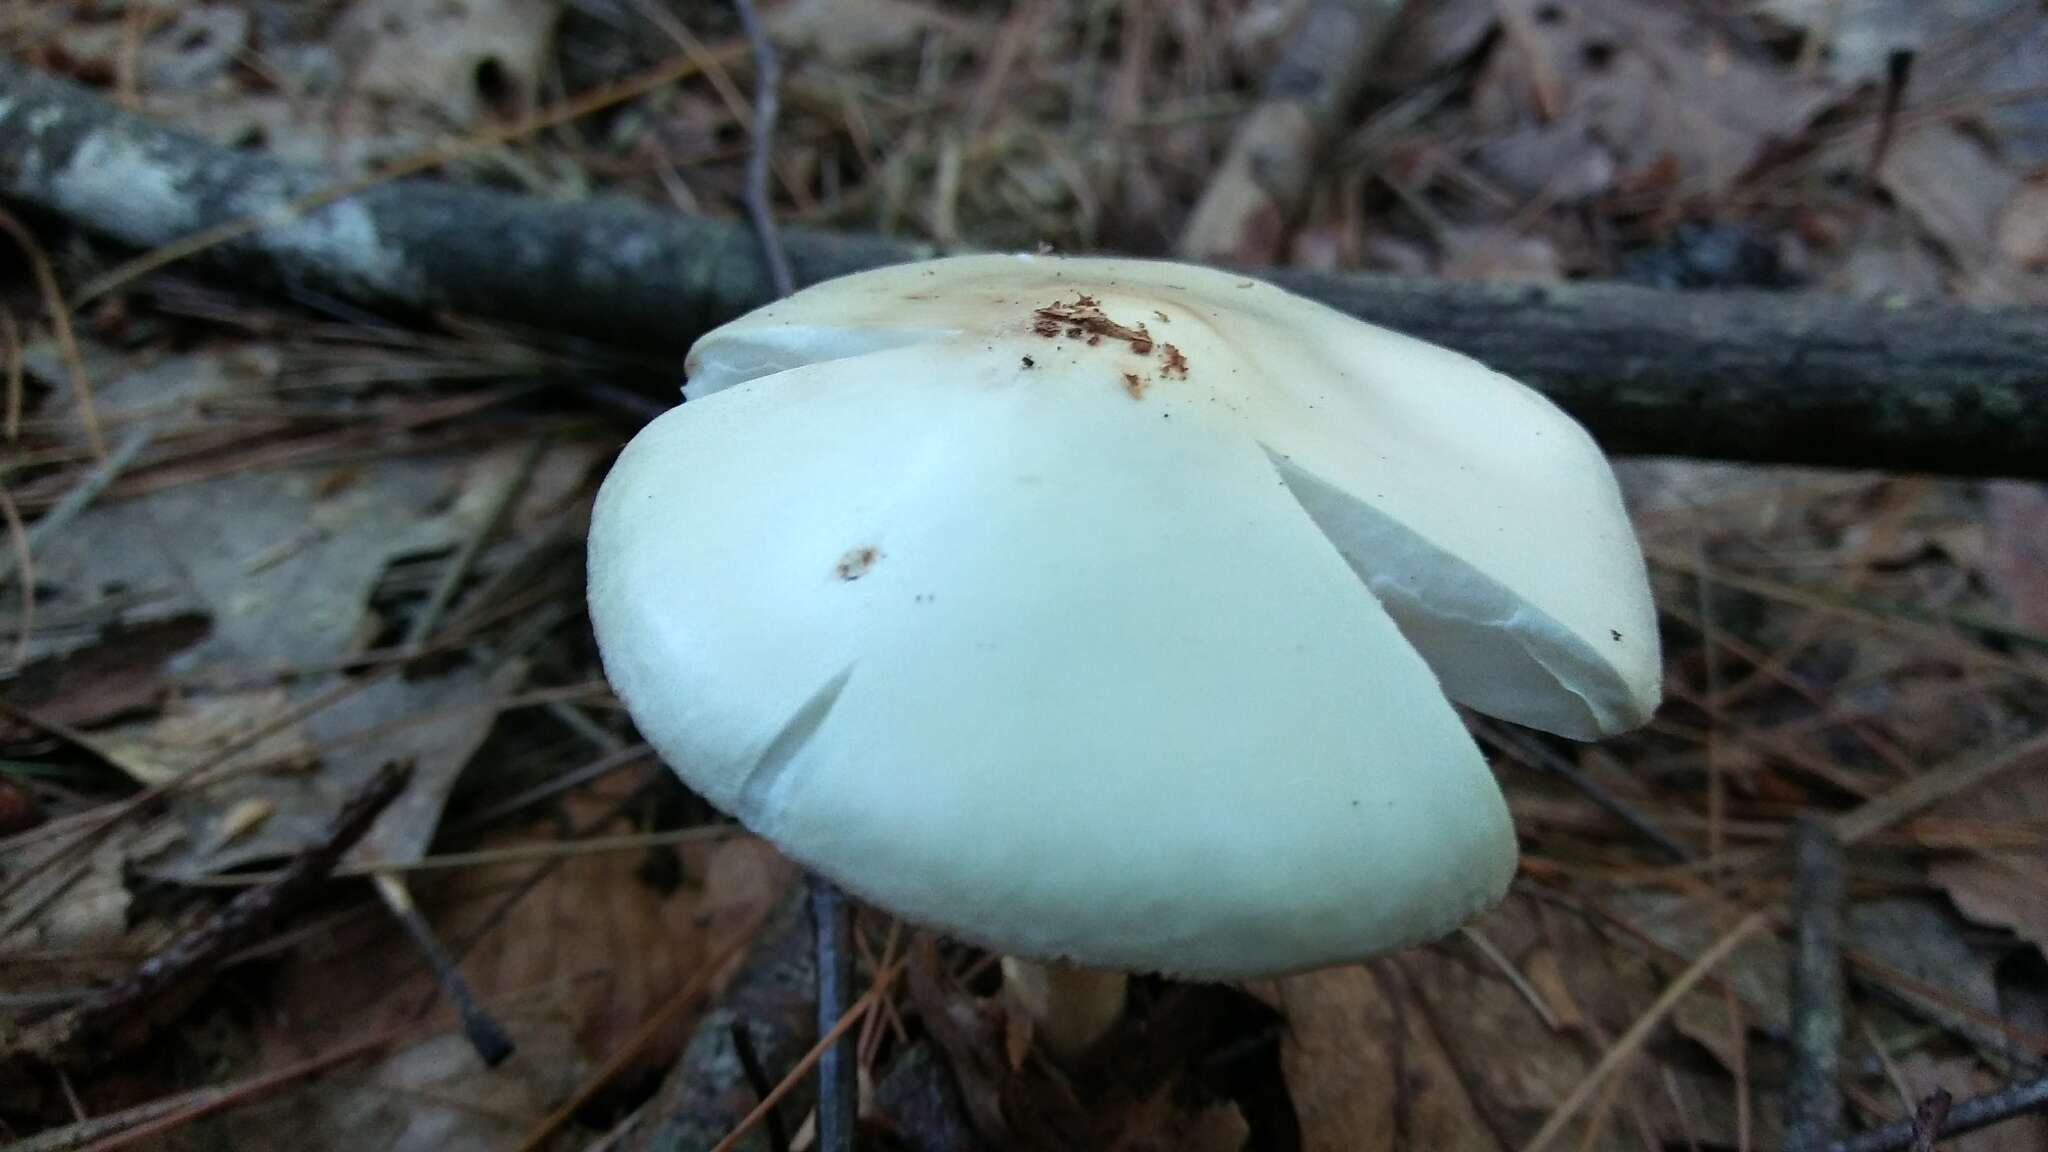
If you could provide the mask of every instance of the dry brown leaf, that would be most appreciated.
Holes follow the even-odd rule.
[[[1940,858],[1929,866],[1929,875],[1969,920],[2009,929],[2048,954],[2048,847],[2027,851],[1984,851]],[[1996,824],[2048,825],[2048,776],[2038,773],[2015,773],[1976,792],[1957,797],[1935,810],[1936,817]]]
[[[430,842],[448,791],[497,721],[497,701],[518,687],[526,673],[523,663],[513,662],[492,671],[466,664],[434,677],[384,677],[359,688],[292,727],[292,749],[303,745],[318,761],[313,771],[242,771],[201,790],[180,792],[172,801],[174,817],[188,830],[185,842],[156,866],[164,873],[180,877],[199,876],[254,861],[284,857],[318,840],[343,801],[385,763],[410,762],[415,770],[406,790],[382,815],[347,860],[401,862],[416,859]],[[252,799],[268,802],[273,813],[258,827],[227,843],[218,842],[212,834],[221,814]],[[249,758],[238,763],[294,765],[300,761]],[[188,749],[183,765],[198,764],[203,757]],[[320,681],[315,689],[331,688],[336,681]]]
[[[1522,200],[1542,199],[1561,205],[1582,203],[1609,191],[1618,176],[1616,157],[1604,143],[1592,137],[1580,124],[1559,122],[1520,125],[1479,141],[1474,158],[1476,164]]]
[[[1501,8],[1526,34],[1499,38],[1473,98],[1482,125],[1502,134],[1544,118],[1535,102],[1540,77],[1554,77],[1562,104],[1555,121],[1605,148],[1623,170],[1643,170],[1673,156],[1682,178],[1713,194],[1728,190],[1771,141],[1795,135],[1833,98],[1826,86],[1802,80],[1774,63],[1757,60],[1730,42],[1691,6],[1636,0],[1588,0],[1570,5],[1542,0],[1501,0]]]
[[[1879,173],[1881,182],[1901,206],[1939,241],[1967,279],[1993,266],[1999,259],[1998,225],[2001,211],[2020,188],[2020,177],[1976,140],[1950,124],[1936,122],[1902,135],[1891,148]]]
[[[218,79],[249,47],[251,18],[248,12],[235,4],[211,4],[179,5],[172,17],[143,45],[139,54],[140,84],[150,93],[167,88],[194,88]]]
[[[541,864],[531,862],[465,869],[437,882],[416,879],[412,887],[436,932],[460,958],[462,972],[481,1002],[495,1011],[502,1004],[540,1003],[556,1014],[576,1058],[594,1063],[614,1053],[697,969],[709,952],[753,920],[791,884],[795,869],[761,841],[741,839],[681,849],[682,884],[666,893],[642,875],[647,856],[633,851],[565,857],[535,883]],[[369,1030],[403,1024],[439,1001],[432,980],[397,928],[382,914],[367,913],[299,946],[278,973],[260,1040],[268,1063],[302,1058]],[[681,1024],[641,1054],[638,1066],[657,1071],[672,1063],[690,1030]],[[611,785],[570,801],[571,820],[605,812],[622,793]],[[491,837],[485,848],[548,840],[553,826],[538,824]],[[614,824],[601,834],[619,835],[628,829]]]
[[[1493,0],[1435,0],[1420,4],[1404,4],[1390,39],[1380,54],[1379,66],[1368,80],[1375,88],[1394,91],[1406,90],[1427,80],[1430,76],[1461,61],[1476,51],[1496,26],[1497,18]]]
[[[199,1147],[229,1147],[257,1152],[352,1152],[369,1147],[393,1152],[499,1152],[514,1145],[577,1087],[590,1065],[574,1043],[574,1018],[566,1007],[537,995],[497,1012],[517,1047],[511,1059],[487,1070],[461,1034],[450,1032],[400,1047],[373,1063],[228,1113],[218,1122],[200,1127]]]
[[[0,947],[9,951],[58,948],[87,949],[115,944],[124,936],[131,899],[123,873],[129,854],[120,840],[110,840],[95,847],[81,866],[70,857],[51,858],[50,851],[62,847],[69,838],[57,837],[17,853],[9,861],[9,878],[20,872],[36,873],[33,879],[0,903],[0,924],[27,919],[0,941]]]
[[[87,731],[155,709],[167,689],[159,672],[165,660],[203,638],[207,630],[206,620],[194,614],[121,630],[98,644],[83,636],[78,651],[59,651],[27,667],[7,682],[8,702],[44,721]],[[12,717],[0,716],[0,740],[32,737],[36,728],[16,723]]]
[[[2048,486],[2016,482],[1996,482],[1986,485],[1987,516],[1992,527],[1986,576],[2010,607],[2015,624],[2048,635]]]
[[[2048,271],[2048,173],[2037,172],[2014,192],[2001,211],[1997,227],[1997,245],[2002,257],[2017,268],[2029,272]]]
[[[445,513],[461,457],[400,455],[381,459],[344,490],[329,491],[320,472],[302,467],[250,469],[177,484],[136,499],[99,502],[37,549],[38,578],[52,587],[44,610],[99,621],[103,629],[202,614],[211,625],[201,641],[178,655],[192,676],[225,666],[241,670],[332,661],[360,645],[370,593],[393,558],[448,548],[459,540],[463,524]],[[229,356],[195,352],[96,375],[95,399],[103,419],[196,419],[210,405],[264,409],[278,402],[269,374],[244,370]],[[91,642],[91,636],[60,638],[67,652]]]
[[[762,914],[794,881],[795,869],[766,843],[746,838],[681,851],[682,886],[665,894],[641,875],[647,861],[643,853],[625,852],[567,858],[506,913],[465,960],[465,971],[480,995],[487,997],[543,985],[555,988],[572,1013],[579,1049],[595,1060],[615,1051],[703,963],[708,950]],[[514,886],[536,872],[535,864],[466,871],[448,890],[431,897],[436,918],[451,939],[467,939],[485,927],[487,918]],[[649,1067],[661,1067],[674,1058],[688,1032],[680,1029],[641,1057]],[[573,800],[571,820],[588,819],[612,803],[601,794]],[[495,839],[493,843],[532,842],[533,829]]]
[[[554,0],[442,0],[428,5],[406,0],[356,0],[337,24],[337,46],[343,57],[354,61],[353,80],[359,93],[435,110],[452,125],[470,125],[487,113],[509,117],[533,108],[561,5]]]
[[[1172,1091],[1162,1091],[1130,1112],[1126,1119],[1125,1130],[1119,1133],[1111,1146],[1121,1152],[1242,1152],[1251,1133],[1247,1122],[1236,1104],[1228,1101],[1190,1113],[1181,1108]]]
[[[1529,282],[1554,282],[1563,279],[1563,261],[1555,246],[1543,236],[1517,233],[1503,227],[1449,228],[1442,238],[1446,256],[1438,271],[1444,279]]]
[[[1404,981],[1385,978],[1386,965],[1341,967],[1251,986],[1251,991],[1286,1015],[1288,1032],[1282,1048],[1282,1066],[1301,1126],[1305,1152],[1386,1152],[1413,1147],[1491,1152],[1498,1146],[1428,1020],[1409,1001]]]
[[[1907,226],[1876,227],[1843,254],[1842,262],[1826,277],[1830,289],[1862,299],[1898,303],[1940,299],[1944,294],[1944,272],[1929,240]]]
[[[1918,54],[1907,99],[1911,105],[1934,106],[1955,101],[1971,108],[1972,118],[1984,124],[2002,151],[2028,165],[2048,160],[2048,133],[2040,100],[1979,100],[1986,95],[2035,91],[2048,76],[2048,24],[2030,4],[2004,0],[1757,0],[1756,11],[1808,38],[1798,51],[1841,84],[1881,84],[1893,52],[1908,51]]]
[[[158,719],[145,724],[128,726],[100,735],[96,742],[105,756],[139,783],[150,786],[166,784],[214,757],[216,751],[280,719],[292,708],[287,693],[281,688],[175,700]],[[221,762],[224,770],[262,769],[272,771],[295,771],[309,767],[315,759],[303,726],[292,723]]]
[[[1471,949],[1448,946],[1413,950],[1366,967],[1341,968],[1253,986],[1252,991],[1288,1017],[1282,1063],[1308,1148],[1513,1147],[1530,1136],[1582,1080],[1599,1051],[1593,1036],[1551,1028],[1521,990]],[[1569,916],[1538,917],[1534,901],[1510,899],[1477,926],[1518,967],[1557,987],[1543,999],[1610,1035],[1621,1032],[1662,986],[1659,971],[1611,948],[1587,923]],[[1667,1065],[1685,1109],[1643,1075],[1624,1078],[1615,1116],[1594,1148],[1633,1148],[1643,1125],[1666,1139],[1734,1142],[1732,1098],[1725,1080],[1682,1065]]]
[[[1961,1003],[1985,1018],[1997,1018],[2002,1011],[1994,971],[2003,948],[1984,947],[1968,924],[1938,898],[1889,898],[1852,904],[1845,919],[1848,946],[1941,993],[1948,1001]],[[1910,999],[1916,998],[1910,990],[1901,990]]]
[[[1522,962],[1522,970],[1525,977],[1542,998],[1562,1030],[1581,1031],[1586,1028],[1586,1016],[1565,981],[1556,951],[1547,946],[1539,944]]]
[[[1926,50],[1932,37],[1966,22],[1980,22],[2008,6],[2007,0],[1757,0],[1757,12],[1815,39],[1830,72],[1846,82],[1857,82],[1881,78],[1889,55],[1896,50]]]
[[[1790,1028],[1790,1010],[1788,986],[1789,956],[1782,942],[1775,935],[1760,933],[1747,940],[1716,969],[1716,976],[1734,990],[1752,1025],[1778,1031]],[[1617,895],[1608,906],[1634,928],[1678,956],[1694,956],[1707,947],[1719,933],[1709,909],[1701,903],[1664,892],[1644,891]],[[1677,1015],[1682,1027],[1688,1019],[1705,1023],[1704,1038],[1718,1037],[1726,1051],[1726,1011],[1718,994],[1698,990],[1688,999],[1708,1005],[1691,1014],[1683,1001]]]
[[[1031,1048],[1034,1037],[1035,1023],[1031,1015],[1024,1011],[1010,1010],[1004,1013],[1004,1050],[1008,1068],[1014,1073],[1022,1068]]]

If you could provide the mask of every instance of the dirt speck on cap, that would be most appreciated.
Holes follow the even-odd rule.
[[[1122,377],[1124,389],[1134,400],[1140,400],[1144,397],[1149,381],[1135,373],[1123,373]]]
[[[1188,363],[1186,357],[1174,344],[1167,343],[1162,346],[1163,358],[1161,374],[1168,377],[1187,379]]]
[[[1097,299],[1085,294],[1078,294],[1071,303],[1059,303],[1035,309],[1033,327],[1042,336],[1063,329],[1068,338],[1079,339],[1085,337],[1090,345],[1099,344],[1103,338],[1125,341],[1136,354],[1147,355],[1153,350],[1154,341],[1143,324],[1132,327],[1109,318],[1102,310]]]
[[[838,561],[834,568],[834,574],[841,580],[850,582],[859,579],[870,571],[881,556],[880,551],[871,545],[848,550]]]

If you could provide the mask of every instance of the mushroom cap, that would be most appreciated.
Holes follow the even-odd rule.
[[[1504,799],[1450,703],[1586,738],[1640,724],[1657,703],[1658,647],[1643,563],[1608,466],[1584,431],[1536,393],[1457,354],[1376,328],[1254,280],[1196,267],[1138,261],[990,256],[893,267],[817,285],[705,335],[690,353],[688,403],[650,423],[622,454],[598,497],[590,537],[590,609],[609,678],[650,742],[702,794],[807,866],[895,914],[1019,956],[1214,977],[1274,973],[1360,959],[1448,933],[1501,897],[1517,851]]]

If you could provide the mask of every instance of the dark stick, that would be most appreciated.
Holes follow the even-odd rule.
[[[788,296],[796,286],[770,205],[770,175],[773,139],[779,112],[779,59],[750,0],[734,0],[755,68],[754,104],[750,151],[744,186],[744,201],[749,220],[759,242],[775,296]]]
[[[371,877],[379,897],[422,954],[443,996],[456,1007],[466,1037],[486,1067],[495,1067],[511,1056],[516,1047],[503,1026],[478,1004],[459,967],[417,907],[403,878],[393,872],[378,872]],[[525,491],[549,447],[548,436],[534,437],[508,481],[502,486],[439,577],[425,606],[412,621],[403,643],[407,650],[418,654],[432,637],[475,563]],[[567,711],[567,705],[556,703],[555,708]]]
[[[849,901],[828,879],[808,876],[818,969],[816,1019],[820,1036],[835,1026],[851,1004],[853,979],[852,910]],[[851,1031],[822,1054],[818,1063],[817,1148],[820,1152],[850,1152],[854,1149],[858,1089],[856,1079],[856,1038]]]
[[[2048,1077],[2008,1085],[2002,1089],[1955,1103],[1939,1126],[1939,1136],[1944,1139],[1969,1133],[2015,1117],[2048,1110]],[[1829,1146],[1828,1152],[1899,1152],[1914,1147],[1922,1126],[1918,1117],[1865,1132]]]
[[[758,1099],[765,1100],[773,1090],[774,1083],[762,1065],[752,1043],[746,1022],[734,1019],[729,1026],[731,1042],[748,1084]],[[788,1152],[789,1144],[779,1109],[770,1108],[762,1121],[768,1139],[770,1152]]]
[[[1678,861],[1685,862],[1693,859],[1693,853],[1682,843],[1620,797],[1584,773],[1537,738],[1506,725],[1483,721],[1477,727],[1479,739],[1515,757],[1526,760],[1533,766],[1560,776],[1599,806]]]
[[[495,1067],[514,1053],[515,1045],[501,1024],[478,1004],[455,962],[417,908],[403,882],[391,873],[378,873],[372,878],[387,908],[406,931],[426,961],[440,991],[457,1010],[466,1038],[487,1067]]]
[[[1894,50],[1887,58],[1886,79],[1877,130],[1864,176],[1864,206],[1874,199],[1883,166],[1893,144],[1904,94],[1908,84],[1915,55],[1912,50]]]
[[[380,768],[336,816],[322,841],[299,855],[275,879],[244,891],[205,923],[183,935],[143,963],[125,979],[101,991],[71,1011],[34,1027],[48,1042],[46,1054],[54,1058],[96,1058],[140,1043],[158,1026],[176,1017],[203,991],[205,978],[221,961],[256,940],[311,896],[331,873],[341,856],[368,831],[378,815],[403,792],[411,774],[410,765],[391,764]]]
[[[1795,869],[1793,896],[1795,943],[1792,959],[1792,1067],[1784,1101],[1787,1152],[1821,1152],[1835,1142],[1841,1117],[1840,1051],[1843,1028],[1843,976],[1840,950],[1845,882],[1842,849],[1826,821],[1808,814],[1799,819],[1793,838]]]
[[[1544,391],[1614,452],[1990,475],[2048,476],[2048,314],[1930,303],[1905,309],[1808,293],[1676,293],[1605,284],[1507,285],[1264,269],[1259,274],[1341,311],[1469,354]],[[362,307],[409,314],[451,312],[659,350],[681,349],[707,328],[774,299],[774,284],[751,229],[658,211],[608,195],[565,204],[443,181],[399,180],[293,218],[288,204],[334,185],[332,174],[285,165],[258,152],[226,150],[127,113],[88,90],[0,59],[0,192],[132,247],[154,247],[258,211],[280,221],[193,261],[237,283],[323,291]],[[784,228],[780,233],[798,283],[933,255],[929,246]]]

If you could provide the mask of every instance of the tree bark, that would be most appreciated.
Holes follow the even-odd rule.
[[[1890,307],[1813,294],[1676,293],[1600,284],[1498,285],[1272,270],[1255,273],[1356,316],[1462,351],[1545,391],[1614,452],[1986,475],[2048,477],[2048,315],[1937,305]],[[774,297],[753,239],[741,225],[669,215],[614,197],[564,204],[478,187],[415,179],[384,184],[300,215],[284,211],[293,200],[328,187],[333,177],[253,153],[222,149],[131,115],[79,87],[0,60],[0,193],[132,246],[148,248],[258,213],[276,221],[194,259],[237,280],[299,287],[379,309],[446,310],[613,342],[680,351],[699,333]],[[788,230],[783,239],[800,283],[932,254],[919,244]]]

